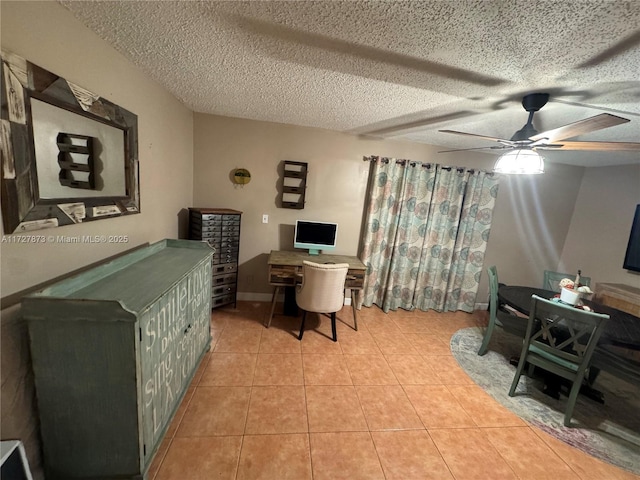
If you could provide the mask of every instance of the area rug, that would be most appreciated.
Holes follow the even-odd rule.
[[[567,397],[561,393],[559,401],[542,393],[543,383],[541,378],[522,376],[514,397],[509,397],[508,392],[516,370],[509,360],[520,355],[521,341],[516,337],[505,333],[499,328],[495,328],[487,353],[483,356],[477,355],[485,330],[476,327],[459,330],[451,338],[451,350],[458,363],[475,382],[500,403],[526,421],[558,439],[595,457],[629,471],[640,475],[640,389],[602,372],[593,386],[604,394],[604,405],[581,394],[575,406],[571,427],[564,427],[563,422]]]

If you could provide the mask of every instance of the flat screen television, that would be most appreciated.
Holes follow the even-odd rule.
[[[624,269],[640,272],[640,205],[637,204],[628,243],[623,266]]]
[[[330,251],[336,248],[337,233],[338,223],[323,222],[302,220],[297,220],[295,225],[294,244],[294,248],[307,249],[310,255],[317,255],[322,251]]]

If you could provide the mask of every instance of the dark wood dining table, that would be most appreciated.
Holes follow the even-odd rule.
[[[586,299],[581,299],[583,304],[591,308],[594,312],[608,314],[611,319],[606,323],[599,341],[599,345],[613,345],[634,350],[640,350],[640,318],[626,312]],[[535,294],[541,298],[550,299],[554,298],[559,293],[549,290],[524,286],[515,286],[501,285],[498,291],[499,302],[510,306],[525,315],[529,315],[531,304],[531,296]]]

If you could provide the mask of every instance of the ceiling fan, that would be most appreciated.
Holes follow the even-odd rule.
[[[547,102],[550,94],[544,93],[533,93],[523,96],[522,105],[529,114],[527,123],[509,139],[505,139],[450,130],[438,130],[441,132],[467,136],[496,142],[500,145],[442,151],[437,153],[443,153],[468,150],[479,150],[488,149],[513,151],[558,150],[607,151],[640,151],[640,143],[630,142],[569,141],[564,140],[595,131],[629,122],[630,120],[611,114],[604,113],[560,127],[539,133],[533,126],[533,119],[534,113],[541,109]]]

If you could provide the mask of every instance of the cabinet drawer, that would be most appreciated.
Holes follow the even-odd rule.
[[[223,215],[222,218],[223,221],[227,223],[231,223],[240,224],[240,216],[238,215]]]
[[[238,262],[238,256],[237,252],[235,253],[230,253],[220,254],[216,252],[213,257],[212,262],[213,265],[223,264],[236,263]]]
[[[213,275],[217,275],[227,273],[232,273],[237,271],[237,263],[229,263],[225,264],[213,265]]]
[[[300,276],[302,271],[302,267],[292,266],[274,266],[269,268],[269,282],[273,284],[288,285],[295,285],[297,280],[296,279]]]
[[[345,283],[345,288],[362,288],[364,283],[365,270],[358,270],[356,271],[348,271]]]
[[[220,296],[221,295],[227,295],[232,294],[236,292],[236,287],[235,282],[234,284],[215,286],[212,287],[212,297]]]
[[[237,278],[237,274],[235,273],[228,273],[230,274],[217,275],[213,276],[212,281],[212,285],[215,286],[233,283],[234,285],[235,283]]]
[[[221,227],[221,231],[222,233],[228,235],[226,236],[232,235],[237,236],[238,234],[239,236],[240,228],[239,224],[235,225],[224,225],[224,223]]]
[[[226,304],[235,303],[235,294],[227,294],[229,295],[225,295],[214,297],[212,297],[212,307],[218,307]]]
[[[201,217],[202,221],[216,221],[221,222],[223,218],[223,215],[217,214],[202,214]]]
[[[197,234],[197,233],[201,233],[201,234],[218,231],[221,227],[218,225],[213,225],[204,224],[200,225],[194,225],[192,229],[193,232]]]

